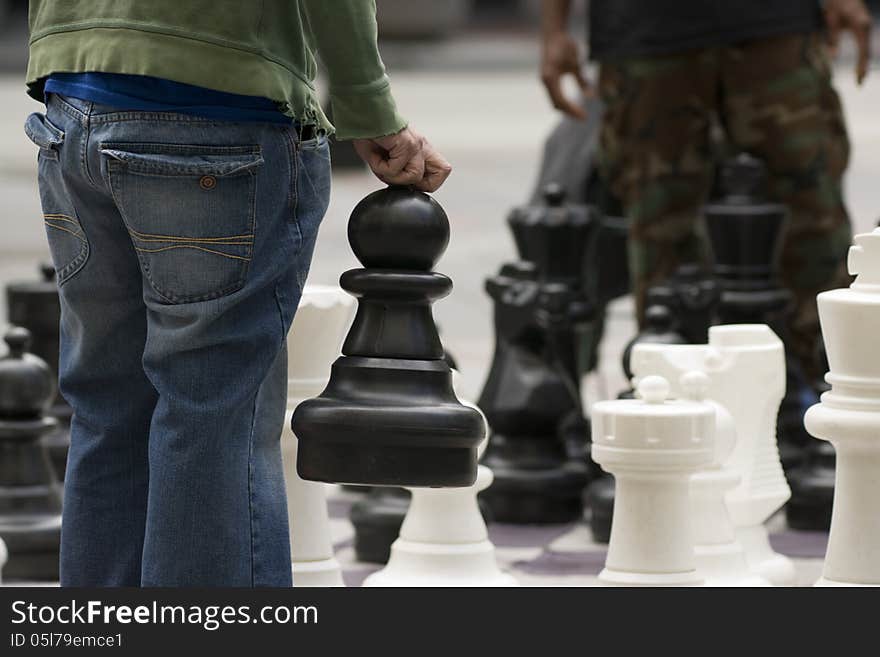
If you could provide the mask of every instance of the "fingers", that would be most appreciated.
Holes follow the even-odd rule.
[[[561,77],[553,73],[542,75],[542,80],[553,105],[558,110],[574,118],[582,120],[586,118],[586,113],[584,109],[566,97],[562,89],[561,81]],[[584,78],[583,82],[588,84]]]
[[[433,192],[440,188],[452,171],[451,165],[423,136],[412,130],[406,128],[397,134],[373,139],[362,139],[354,140],[354,147],[359,156],[366,162],[375,176],[385,184],[411,186],[422,191]]]
[[[425,158],[425,171],[423,179],[414,186],[418,189],[427,192],[433,192],[440,188],[452,172],[452,167],[449,162],[426,141]]]
[[[853,30],[853,34],[857,47],[857,53],[856,73],[857,83],[861,85],[868,73],[871,53],[871,16],[863,7],[854,20]]]

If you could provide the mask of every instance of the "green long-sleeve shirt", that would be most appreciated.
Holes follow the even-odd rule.
[[[398,113],[378,50],[375,0],[77,0],[30,0],[30,55],[27,77],[29,94],[42,101],[42,81],[53,72],[104,72],[154,76],[232,93],[266,97],[282,103],[286,113],[302,121],[317,124],[329,132],[334,130],[321,108],[315,88],[317,54],[326,68],[335,127],[338,138],[373,137],[395,133],[406,125]]]

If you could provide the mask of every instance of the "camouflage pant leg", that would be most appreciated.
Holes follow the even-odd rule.
[[[850,222],[843,202],[842,177],[848,161],[849,145],[840,101],[832,85],[830,69],[820,35],[801,34],[759,40],[723,50],[721,60],[723,84],[721,115],[729,139],[734,147],[750,152],[764,161],[768,167],[770,195],[789,208],[790,218],[783,244],[781,267],[784,284],[794,293],[795,305],[789,325],[788,345],[809,376],[817,376],[815,358],[819,329],[815,298],[817,293],[830,288],[849,285],[845,264],[847,250],[852,238]]]
[[[698,218],[711,183],[712,165],[709,134],[717,97],[718,53],[713,50],[698,50],[679,55],[632,58],[601,64],[599,89],[605,108],[600,138],[600,170],[613,195],[620,199],[629,222],[629,267],[640,325],[644,316],[644,299],[647,288],[669,276],[680,263],[706,260],[706,251]]]

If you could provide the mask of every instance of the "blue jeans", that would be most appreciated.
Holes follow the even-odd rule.
[[[39,185],[45,224],[61,295],[60,390],[74,409],[64,495],[60,582],[65,586],[290,586],[290,552],[280,443],[286,392],[285,339],[301,295],[330,188],[329,153],[325,137],[300,142],[295,127],[258,123],[232,123],[162,112],[122,111],[52,94],[46,115],[32,114],[25,130],[39,148]]]

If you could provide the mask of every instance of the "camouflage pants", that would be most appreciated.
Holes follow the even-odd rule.
[[[733,46],[696,50],[669,56],[635,58],[601,64],[599,89],[606,108],[601,135],[601,171],[613,194],[620,199],[630,223],[629,263],[641,324],[646,288],[668,276],[681,262],[705,260],[706,253],[699,213],[709,194],[714,168],[712,125],[722,125],[727,146],[734,151],[745,150],[764,161],[769,171],[768,189],[773,199],[788,206],[791,218],[783,244],[781,267],[782,280],[795,296],[795,305],[788,327],[788,346],[810,375],[817,374],[813,361],[819,333],[815,296],[819,291],[848,284],[844,261],[852,232],[842,196],[842,175],[848,163],[849,145],[840,102],[831,82],[831,72],[820,34],[800,34],[761,39]]]

